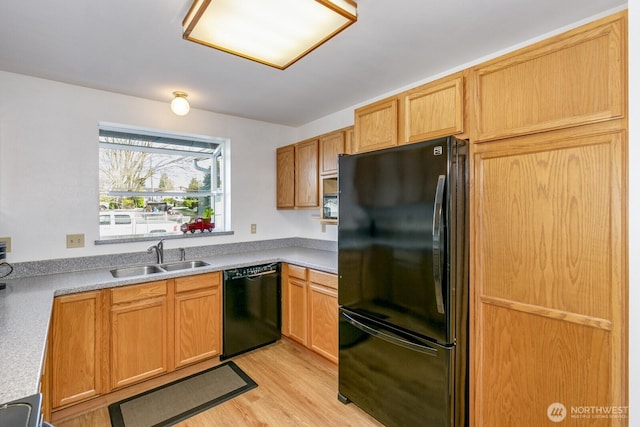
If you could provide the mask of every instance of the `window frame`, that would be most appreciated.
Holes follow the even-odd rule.
[[[230,139],[226,138],[155,129],[100,121],[98,125],[98,185],[97,194],[99,207],[102,194],[100,172],[100,150],[108,147],[111,143],[101,141],[101,132],[111,132],[138,135],[145,137],[160,138],[177,141],[187,141],[216,145],[212,158],[214,171],[218,166],[221,185],[218,189],[211,186],[207,196],[200,192],[196,193],[190,193],[166,191],[160,192],[144,191],[140,192],[122,191],[109,191],[110,195],[124,195],[134,197],[148,197],[152,195],[158,197],[211,197],[211,206],[217,203],[217,197],[221,198],[222,214],[214,213],[216,219],[222,217],[222,221],[215,219],[216,227],[212,232],[164,234],[154,233],[131,235],[101,236],[102,217],[105,211],[111,213],[115,218],[118,214],[118,210],[98,210],[98,238],[95,242],[96,245],[105,244],[144,241],[156,241],[160,238],[169,239],[178,239],[225,235],[234,234],[231,229],[230,166]],[[180,153],[179,149],[166,151],[150,147],[135,148],[131,151],[141,151],[173,154]],[[221,162],[216,162],[216,152],[220,152]],[[123,149],[121,144],[113,144],[115,149]],[[185,158],[189,156],[190,151],[185,150]],[[212,174],[212,180],[218,175]],[[214,207],[214,211],[219,208]]]

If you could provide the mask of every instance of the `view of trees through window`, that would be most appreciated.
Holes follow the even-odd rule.
[[[99,219],[101,239],[148,236],[160,237],[164,235],[200,232],[210,232],[224,229],[224,195],[223,191],[224,145],[221,141],[211,138],[170,135],[156,132],[122,129],[101,125],[99,132],[99,176],[100,210]],[[197,223],[197,226],[182,226],[190,223]]]

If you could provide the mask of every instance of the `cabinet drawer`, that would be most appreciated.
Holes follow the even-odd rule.
[[[176,293],[186,292],[195,290],[220,286],[221,282],[221,272],[215,272],[206,274],[175,278]]]
[[[289,264],[288,267],[288,275],[291,277],[295,277],[301,279],[306,280],[306,269],[307,268]]]
[[[309,269],[309,281],[313,283],[320,284],[334,289],[338,289],[338,279],[337,275],[332,274],[314,270]]]
[[[163,296],[167,294],[167,281],[156,281],[137,285],[126,286],[119,288],[115,288],[111,290],[111,296],[112,304],[117,304],[141,300],[154,297]]]

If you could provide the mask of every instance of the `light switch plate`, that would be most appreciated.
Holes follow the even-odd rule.
[[[67,234],[66,236],[67,248],[81,248],[85,246],[84,241],[84,234]]]
[[[11,251],[11,237],[0,237],[0,242],[4,242],[6,245],[6,253],[12,252]]]

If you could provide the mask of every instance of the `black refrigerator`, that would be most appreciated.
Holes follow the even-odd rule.
[[[340,156],[338,161],[339,211],[338,237],[339,311],[339,399],[344,403],[354,403],[387,426],[467,426],[467,406],[468,382],[467,375],[468,293],[467,142],[452,136],[369,153]]]

